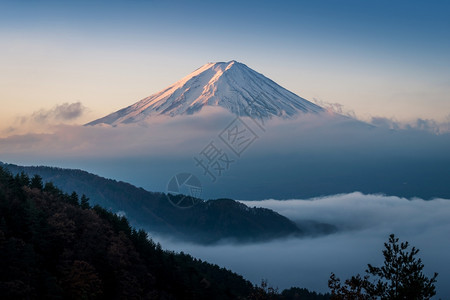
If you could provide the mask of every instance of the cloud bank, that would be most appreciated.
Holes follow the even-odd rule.
[[[446,283],[450,281],[450,272],[448,268],[450,261],[448,254],[450,250],[450,199],[437,199],[426,201],[418,198],[410,200],[398,197],[379,195],[366,195],[357,192],[305,200],[284,200],[242,201],[245,205],[270,208],[296,221],[305,220],[313,220],[336,225],[341,230],[337,233],[321,237],[279,240],[268,243],[245,245],[225,244],[213,246],[202,246],[180,243],[160,237],[156,237],[164,246],[177,251],[184,251],[198,257],[231,269],[243,275],[258,284],[262,279],[268,279],[269,283],[282,289],[292,286],[300,286],[319,291],[327,292],[327,281],[331,272],[335,272],[340,278],[347,278],[357,273],[363,273],[368,263],[381,266],[383,245],[390,233],[395,233],[402,241],[406,240],[421,250],[419,254],[425,265],[425,274],[432,275],[434,271],[439,273],[437,287],[439,297],[446,299],[450,296],[450,288]]]
[[[278,199],[303,198],[357,191],[368,193],[383,193],[407,197],[450,197],[450,155],[450,134],[436,134],[411,128],[402,130],[389,130],[330,113],[319,115],[305,114],[294,120],[272,120],[259,124],[248,118],[241,118],[251,129],[254,138],[241,153],[235,153],[223,136],[237,117],[220,109],[211,108],[194,115],[173,118],[169,117],[156,117],[143,124],[131,124],[117,127],[60,125],[52,127],[54,133],[15,135],[0,139],[0,160],[11,163],[36,165],[40,164],[83,169],[107,177],[123,180],[153,191],[165,191],[169,179],[179,172],[193,173],[202,181],[205,199],[223,197],[242,199],[274,198]],[[211,142],[233,162],[224,168],[214,181],[194,159],[202,156],[202,152]]]

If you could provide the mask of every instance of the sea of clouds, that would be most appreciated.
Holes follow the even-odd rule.
[[[212,246],[206,246],[182,243],[162,237],[154,236],[165,248],[177,251],[183,251],[197,257],[230,269],[240,274],[257,284],[263,279],[267,279],[271,285],[282,289],[297,286],[323,292],[328,291],[327,281],[332,271],[342,279],[364,272],[368,264],[381,265],[383,261],[382,249],[390,234],[394,233],[402,241],[406,241],[420,249],[419,255],[422,259],[425,266],[424,273],[431,277],[434,271],[439,273],[437,287],[439,297],[446,300],[450,295],[450,288],[447,284],[450,280],[450,255],[450,200],[444,199],[425,200],[421,199],[407,199],[393,196],[377,195],[367,195],[355,192],[348,194],[343,194],[304,200],[297,199],[281,201],[277,200],[241,201],[247,205],[272,209],[296,222],[312,220],[335,225],[339,229],[336,233],[315,237],[281,239],[265,243],[239,245],[225,242]]]

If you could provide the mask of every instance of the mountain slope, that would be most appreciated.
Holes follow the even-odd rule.
[[[249,116],[261,119],[269,119],[273,117],[289,118],[301,113],[316,113],[324,111],[324,109],[296,95],[277,84],[263,75],[236,61],[206,64],[167,88],[136,103],[102,118],[86,124],[93,125],[104,123],[114,125],[138,122],[155,115],[164,115],[173,116],[196,113],[206,106],[217,106],[222,107],[234,114],[242,116]]]
[[[144,231],[132,228],[125,217],[120,217],[98,206],[92,207],[72,195],[65,194],[56,187],[48,185],[44,187],[42,182],[35,177],[31,180],[25,175],[13,177],[11,173],[0,165],[0,294],[3,299],[211,299],[269,299],[268,289],[257,287],[239,275],[228,270],[192,257],[188,254],[162,250],[161,244],[155,244]],[[271,295],[270,299],[298,299],[299,294],[306,299],[323,300],[329,299],[329,294],[324,295],[298,288],[292,288],[280,294]]]
[[[130,227],[126,218],[119,217],[97,206],[93,208],[83,207],[55,188],[51,189],[36,187],[23,177],[14,178],[0,167],[0,294],[3,299],[231,299],[246,298],[256,291],[252,284],[241,276],[218,266],[201,261],[183,253],[179,254],[162,250],[161,246],[148,239],[145,231],[137,231]]]
[[[145,191],[130,184],[100,177],[84,171],[46,167],[25,167],[9,164],[0,164],[15,174],[23,172],[31,176],[37,174],[41,176],[45,182],[52,182],[65,192],[70,193],[74,190],[89,197],[92,204],[98,204],[116,213],[125,213],[132,224],[137,227],[156,233],[167,234],[180,238],[200,243],[213,243],[223,239],[229,239],[244,242],[268,240],[293,235],[300,235],[304,233],[293,222],[273,211],[261,208],[250,208],[238,202],[228,199],[201,201],[196,205],[188,210],[176,208],[170,203],[165,194]]]

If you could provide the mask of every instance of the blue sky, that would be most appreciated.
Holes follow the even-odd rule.
[[[342,104],[363,119],[380,116],[406,121],[418,118],[445,120],[450,114],[450,6],[447,1],[230,1],[225,2],[183,1],[0,1],[0,81],[0,98],[5,108],[1,115],[4,127],[20,115],[29,114],[41,109],[49,109],[61,103],[82,102],[90,111],[79,122],[89,121],[137,101],[169,85],[207,62],[237,60],[260,72],[299,95],[308,99]]]

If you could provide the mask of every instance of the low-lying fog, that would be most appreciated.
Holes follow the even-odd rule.
[[[439,273],[437,285],[438,297],[447,298],[450,294],[450,287],[446,283],[450,282],[450,200],[438,199],[427,201],[420,199],[410,199],[380,195],[366,195],[359,193],[352,193],[305,200],[285,200],[241,201],[247,205],[270,208],[288,217],[294,221],[311,220],[332,224],[338,227],[338,232],[327,236],[285,239],[264,243],[239,245],[225,242],[214,246],[204,246],[182,243],[162,237],[153,237],[167,249],[184,252],[235,271],[255,283],[260,283],[261,279],[267,279],[271,285],[280,289],[298,286],[322,292],[327,292],[327,281],[331,272],[336,273],[342,280],[356,273],[363,273],[368,263],[379,266],[383,261],[382,252],[383,244],[392,232],[403,241],[409,241],[411,245],[420,249],[419,255],[422,259],[425,266],[425,274],[430,276],[435,272]]]
[[[438,127],[433,131],[425,130],[423,126],[391,130],[385,126],[377,127],[341,116],[330,114],[304,114],[293,120],[275,119],[263,123],[247,117],[239,118],[219,108],[208,108],[197,114],[174,118],[166,117],[156,117],[143,124],[130,124],[116,127],[106,126],[56,126],[53,133],[18,135],[0,139],[0,161],[22,165],[42,165],[81,169],[106,177],[125,181],[152,191],[165,192],[169,180],[179,172],[193,173],[201,180],[203,189],[201,197],[205,199],[224,198],[256,200],[272,198],[277,199],[309,198],[317,196],[360,191],[367,194],[378,193],[428,199],[436,197],[450,198],[450,155],[450,134],[447,130],[437,135]],[[210,152],[214,148],[219,152]],[[203,160],[202,166],[197,160]],[[377,124],[383,123],[378,119]],[[238,130],[242,135],[237,136]],[[205,166],[207,160],[210,164]]]

